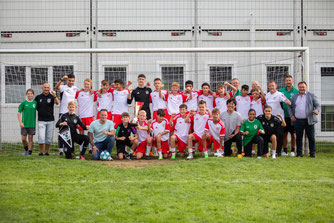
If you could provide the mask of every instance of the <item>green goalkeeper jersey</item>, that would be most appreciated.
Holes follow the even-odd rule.
[[[23,113],[22,122],[23,123],[25,128],[35,128],[36,126],[36,114],[37,102],[34,100],[30,102],[26,100],[20,104],[18,109],[18,113]]]
[[[243,138],[243,145],[246,146],[253,138],[258,132],[260,130],[264,130],[262,125],[260,121],[256,119],[252,121],[249,121],[247,118],[247,121],[246,119],[242,125],[241,124],[240,132],[244,132],[248,131],[249,132],[248,135],[244,135]]]

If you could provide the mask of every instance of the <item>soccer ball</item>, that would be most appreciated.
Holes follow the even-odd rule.
[[[109,152],[107,151],[102,151],[100,155],[100,159],[106,161],[112,160],[111,159],[111,157]]]

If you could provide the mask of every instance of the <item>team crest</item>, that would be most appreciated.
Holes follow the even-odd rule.
[[[274,127],[274,123],[271,123],[270,126],[273,127]]]
[[[40,99],[40,102],[42,102],[42,99]]]
[[[145,91],[145,92],[148,96],[149,92],[149,91]]]
[[[36,104],[33,104],[33,108],[37,107],[36,106]]]
[[[259,127],[256,125],[254,125],[254,129],[257,129]]]
[[[77,123],[77,119],[75,119],[72,121],[76,124]]]
[[[51,99],[49,97],[47,100],[47,103],[50,103],[51,101]]]

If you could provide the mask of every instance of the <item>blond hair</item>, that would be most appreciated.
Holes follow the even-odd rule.
[[[179,87],[180,86],[178,82],[172,82],[171,87],[175,86]]]
[[[92,80],[89,78],[87,78],[83,81],[85,82],[89,82],[91,86],[92,84]]]
[[[144,114],[146,117],[147,114],[145,110],[140,110],[138,113],[138,115]]]
[[[75,101],[71,101],[68,103],[68,107],[72,105],[74,105],[76,108],[76,102]]]

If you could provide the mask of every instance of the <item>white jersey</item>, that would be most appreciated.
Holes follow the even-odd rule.
[[[183,142],[187,144],[187,138],[189,134],[189,131],[191,126],[191,122],[185,122],[185,118],[182,118],[182,117],[180,114],[173,119],[173,126],[174,134],[178,136],[179,139],[183,141]]]
[[[282,115],[282,117],[284,117],[284,113],[283,109],[281,105],[281,102],[283,102],[287,99],[284,95],[284,94],[278,91],[277,91],[273,94],[272,95],[269,91],[266,95],[266,101],[267,105],[271,106],[272,108],[272,115],[278,116],[277,115],[278,113]]]
[[[155,136],[165,131],[170,131],[170,128],[168,120],[165,118],[159,123],[155,118],[151,124],[150,128],[152,129],[153,133],[154,137]],[[161,136],[161,141],[168,141],[169,139],[169,134],[165,134]]]
[[[77,99],[78,105],[78,115],[81,119],[82,118],[94,117],[94,102],[96,101],[96,97],[95,93],[97,92],[92,93],[89,91],[80,91],[82,90],[78,91],[77,90],[75,98]]]
[[[200,137],[200,139],[203,135],[205,130],[206,123],[207,121],[210,117],[209,113],[205,112],[204,115],[202,115],[198,112],[194,115],[190,116],[192,123],[194,131],[194,133]]]
[[[75,101],[76,92],[79,90],[76,86],[69,87],[66,85],[60,85],[60,91],[62,94],[60,105],[60,109],[59,112],[60,114],[64,114],[68,112],[68,103],[71,101]]]
[[[206,105],[209,110],[212,111],[213,107],[214,100],[214,96],[209,94],[210,95],[206,96],[202,94],[203,95],[199,95],[198,98],[198,102],[202,100],[206,102]]]
[[[218,108],[220,112],[220,114],[226,111],[227,111],[227,103],[226,105],[227,100],[233,97],[232,94],[232,92],[228,93],[225,93],[224,97],[220,97],[219,95],[214,98],[213,106],[214,108]]]
[[[167,108],[167,104],[166,102],[168,95],[167,91],[166,90],[162,90],[161,92],[164,98],[161,98],[158,91],[155,90],[150,93],[150,100],[152,103],[152,109],[153,111],[157,111],[159,109],[165,109]]]
[[[179,113],[179,106],[185,102],[186,102],[188,97],[187,96],[180,93],[176,94],[178,95],[168,94],[167,102],[167,106],[168,114],[171,115],[174,113],[176,114]]]
[[[251,101],[252,97],[248,95],[244,97],[240,95],[239,95],[235,97],[236,103],[236,110],[241,116],[243,120],[246,119],[248,119],[248,113],[251,107]]]
[[[263,99],[259,98],[256,102],[254,99],[252,99],[251,104],[251,108],[255,110],[256,112],[256,116],[262,115],[263,113],[263,107],[265,103],[266,102],[261,100]]]
[[[98,92],[96,92],[97,100],[97,111],[101,111],[101,109],[105,109],[109,112],[113,111],[112,110],[113,96],[111,92],[106,92],[108,93],[101,94],[101,97],[98,96]]]
[[[146,141],[148,137],[150,137],[149,131],[147,130],[142,130],[136,129],[138,137],[138,144],[140,144],[142,142]],[[141,126],[139,121],[137,121],[138,126],[144,127],[148,127],[148,122],[146,119],[142,125]]]
[[[218,142],[220,142],[220,136],[225,136],[225,127],[223,121],[219,119],[218,123],[215,124],[212,118],[209,118],[207,122],[205,128],[205,130],[209,131],[209,132],[214,139]]]
[[[200,91],[192,91],[192,97],[191,101],[190,98],[185,104],[187,105],[187,109],[188,111],[192,110],[197,111],[198,104],[197,100],[199,95],[201,94]],[[181,93],[189,98],[190,94],[185,94]]]
[[[112,111],[113,114],[121,115],[124,112],[129,112],[127,100],[128,99],[129,91],[128,89],[124,89],[121,91],[116,90],[114,89],[110,89],[110,92],[113,93],[114,103],[114,105]]]

